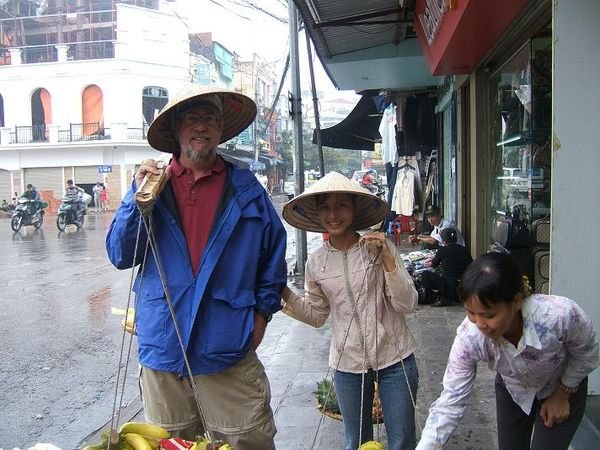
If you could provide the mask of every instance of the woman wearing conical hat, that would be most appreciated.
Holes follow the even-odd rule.
[[[291,225],[309,231],[329,233],[329,240],[307,258],[305,274],[305,294],[302,298],[286,287],[282,294],[285,313],[314,327],[321,327],[331,315],[332,327],[329,364],[334,371],[334,386],[343,419],[347,450],[355,450],[363,443],[373,439],[372,413],[375,381],[378,385],[390,450],[413,449],[416,445],[414,404],[418,383],[418,373],[414,355],[415,341],[406,324],[405,315],[413,311],[417,304],[417,293],[412,279],[397,256],[395,248],[382,232],[369,232],[361,236],[358,232],[381,222],[387,213],[387,203],[338,173],[331,172],[283,207],[283,217]]]

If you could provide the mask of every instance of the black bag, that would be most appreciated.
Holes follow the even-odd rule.
[[[429,294],[427,289],[422,285],[422,279],[420,274],[416,275],[413,275],[413,280],[416,290],[418,294],[418,304],[422,305],[424,304],[428,304],[432,303],[431,298]]]

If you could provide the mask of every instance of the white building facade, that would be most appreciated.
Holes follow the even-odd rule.
[[[28,183],[33,184],[52,208],[57,206],[68,178],[88,191],[98,181],[105,184],[112,205],[116,206],[129,187],[135,167],[144,157],[169,158],[149,147],[145,137],[148,125],[173,94],[186,84],[194,81],[194,68],[202,56],[190,53],[190,36],[183,21],[168,8],[138,6],[107,1],[112,22],[106,27],[106,17],[93,16],[92,12],[82,13],[90,23],[97,22],[97,32],[109,38],[90,42],[74,41],[51,45],[39,46],[43,51],[24,44],[26,39],[12,39],[13,46],[5,45],[0,60],[0,199],[10,200],[16,193],[20,195]],[[211,70],[211,84],[232,88],[232,80],[222,76],[220,70]],[[42,27],[44,17],[23,18],[32,35],[36,25]],[[68,13],[56,16],[64,26],[70,21],[79,23],[77,13]],[[10,42],[10,28],[0,27],[2,42]],[[33,62],[31,56],[34,49],[42,55]],[[82,50],[90,52],[82,57]]]

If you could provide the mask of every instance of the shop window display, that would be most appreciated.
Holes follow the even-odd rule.
[[[550,218],[551,137],[551,37],[543,35],[532,39],[517,52],[491,79],[493,96],[492,115],[492,156],[491,161],[492,205],[492,234],[497,248],[513,253],[527,273],[533,275],[531,231],[537,221]]]

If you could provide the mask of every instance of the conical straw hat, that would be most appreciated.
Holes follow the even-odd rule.
[[[282,214],[287,223],[299,229],[315,232],[326,232],[325,228],[321,225],[318,215],[316,197],[321,194],[338,193],[352,194],[356,200],[354,227],[357,230],[365,229],[382,221],[387,213],[387,203],[338,172],[330,172],[307,189],[301,194],[286,203],[283,208]]]
[[[147,138],[150,145],[157,150],[172,153],[180,151],[175,132],[175,115],[178,110],[187,105],[203,101],[214,104],[213,99],[215,94],[220,99],[223,122],[223,131],[220,144],[236,136],[252,123],[257,113],[257,107],[253,100],[244,95],[212,86],[210,87],[191,84],[185,87],[168,102],[152,123],[149,129]]]

